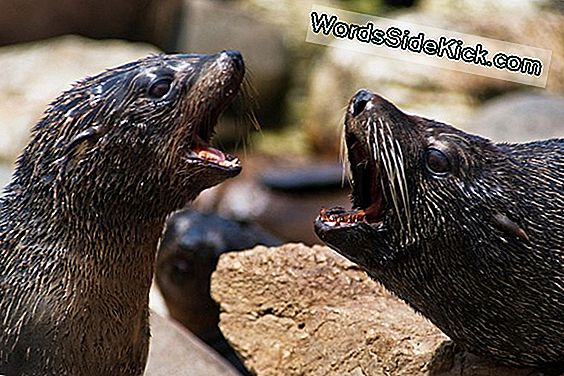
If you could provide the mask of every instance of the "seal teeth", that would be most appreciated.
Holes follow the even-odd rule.
[[[339,207],[331,209],[322,209],[320,213],[320,217],[323,222],[327,225],[334,227],[344,225],[353,224],[361,222],[365,219],[366,214],[363,210],[353,211],[347,211],[342,208]]]

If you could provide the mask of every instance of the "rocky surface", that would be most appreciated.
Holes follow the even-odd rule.
[[[519,142],[560,137],[564,137],[564,97],[533,93],[510,93],[488,102],[471,116],[464,128],[469,132],[479,133],[496,141]]]
[[[532,369],[514,369],[501,366],[463,351],[453,344],[433,325],[371,280],[356,266],[325,247],[317,246],[309,248],[299,244],[288,244],[277,248],[256,247],[252,250],[223,255],[212,278],[212,295],[221,305],[220,327],[227,338],[242,357],[247,367],[259,376],[276,375],[346,375],[355,376],[370,375],[513,376],[534,374]]]
[[[0,162],[0,196],[2,193],[2,189],[9,181],[12,173],[12,169],[11,166],[2,164]]]
[[[219,308],[210,295],[210,279],[221,253],[238,251],[251,248],[259,244],[268,245],[280,245],[282,242],[256,225],[238,222],[212,213],[205,213],[192,209],[186,209],[173,214],[168,220],[159,246],[155,274],[155,279],[171,317],[183,325],[226,359],[243,374],[248,374],[237,356],[227,342],[218,328],[219,316]]]
[[[213,53],[225,49],[236,49],[242,52],[252,85],[250,93],[258,103],[257,110],[262,121],[270,125],[279,120],[282,107],[280,103],[283,99],[288,88],[288,78],[292,67],[290,53],[284,42],[284,31],[279,26],[267,21],[257,13],[247,11],[240,2],[228,2],[213,0],[191,0],[186,2],[186,13],[179,36],[179,50],[201,53]],[[241,123],[234,122],[230,128],[241,127]],[[226,130],[222,129],[222,135],[226,135]],[[241,137],[244,133],[233,135]]]
[[[46,0],[2,0],[0,16],[0,45],[34,41],[67,34],[76,34],[94,38],[103,38],[124,39],[149,42],[156,45],[165,50],[174,50],[176,46],[178,29],[183,9],[183,0]]]

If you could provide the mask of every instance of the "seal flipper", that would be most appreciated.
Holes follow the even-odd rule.
[[[493,216],[495,226],[500,230],[504,232],[509,235],[514,236],[520,239],[527,244],[530,244],[530,239],[525,231],[516,223],[510,219],[506,215],[499,213],[495,213]]]

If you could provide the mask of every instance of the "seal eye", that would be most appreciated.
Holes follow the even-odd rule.
[[[151,83],[148,89],[148,95],[152,98],[156,99],[164,97],[170,90],[172,86],[172,78],[168,77],[158,79]]]
[[[443,175],[449,172],[451,168],[451,165],[449,159],[446,154],[441,151],[437,149],[431,148],[426,151],[425,156],[425,165],[428,171],[434,174],[439,175]]]

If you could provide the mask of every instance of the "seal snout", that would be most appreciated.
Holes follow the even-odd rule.
[[[351,99],[349,102],[348,115],[355,119],[360,115],[369,111],[379,116],[392,113],[397,112],[397,108],[379,95],[367,89],[360,89]]]
[[[353,96],[349,110],[353,117],[357,116],[365,109],[368,102],[372,100],[376,95],[370,91],[365,89],[361,89]]]
[[[241,72],[245,70],[245,66],[244,61],[242,55],[239,51],[235,50],[225,50],[220,53],[220,58],[232,60],[231,61],[237,71]]]

